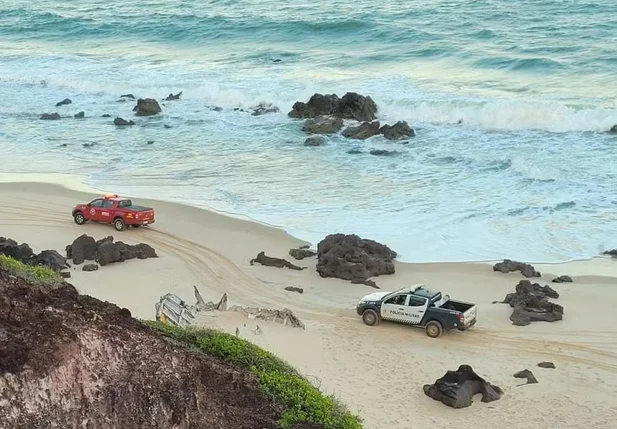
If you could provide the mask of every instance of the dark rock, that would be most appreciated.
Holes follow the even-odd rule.
[[[378,289],[380,289],[379,288],[375,282],[371,280],[367,280],[362,278],[358,278],[356,279],[352,279],[351,282],[353,284],[361,284],[372,287]]]
[[[83,234],[76,238],[71,245],[68,245],[66,249],[67,254],[67,258],[72,259],[73,263],[77,265],[82,264],[86,260],[94,260],[96,256],[97,245],[93,237],[91,237],[85,234]]]
[[[611,250],[610,250],[602,252],[603,256],[604,255],[612,256],[613,258],[617,258],[617,249],[613,249]]]
[[[104,114],[100,117],[106,118],[110,118],[112,116],[109,114]]]
[[[71,273],[67,271],[62,271],[59,273],[62,278],[71,278]]]
[[[563,307],[548,301],[548,298],[558,298],[559,294],[547,285],[542,287],[537,283],[532,284],[529,280],[521,280],[516,287],[516,292],[508,294],[503,302],[513,307],[513,312],[510,318],[514,325],[520,326],[524,326],[528,325],[532,322],[539,321],[554,322],[562,319],[564,311]]]
[[[97,250],[96,260],[101,266],[105,266],[111,263],[115,262],[120,261],[121,257],[120,248],[112,242],[105,242],[100,245]]]
[[[76,119],[80,119],[85,118],[85,112],[82,111],[74,115],[75,120]]]
[[[290,286],[285,288],[286,291],[295,292],[302,294],[303,294],[303,289],[301,288]]]
[[[13,258],[24,263],[26,263],[34,257],[34,253],[28,244],[24,243],[20,244],[10,238],[0,237],[0,254],[8,256]]]
[[[310,245],[302,245],[298,247],[298,248],[302,250],[307,249],[311,248],[310,247]]]
[[[119,126],[130,126],[135,125],[135,122],[131,121],[133,120],[127,121],[120,117],[116,117],[114,120],[114,125]]]
[[[131,93],[127,94],[124,94],[120,96],[122,98],[135,99],[135,96]]]
[[[252,116],[259,116],[264,114],[273,113],[279,112],[281,110],[277,107],[270,103],[261,103],[256,106],[257,107],[252,108],[252,112],[251,113]]]
[[[335,94],[327,94],[325,95],[316,93],[311,97],[307,103],[301,102],[296,102],[289,113],[289,117],[300,118],[310,118],[318,116],[333,116],[344,119],[354,119],[358,121],[371,121],[376,118],[377,106],[370,97],[366,97],[356,93],[346,93],[341,99]]]
[[[73,102],[69,99],[67,98],[63,100],[55,104],[57,105],[54,106],[59,107],[64,105],[68,105],[72,103]]]
[[[371,149],[369,152],[370,155],[377,156],[395,156],[400,152],[387,150],[379,149]]]
[[[173,128],[171,127],[173,126],[165,124],[164,127],[164,128],[169,129]]]
[[[410,127],[406,121],[400,121],[391,126],[386,124],[379,129],[379,133],[384,135],[385,138],[389,140],[398,140],[403,138],[416,136],[414,130]]]
[[[61,118],[61,116],[56,112],[54,113],[50,113],[52,114],[46,113],[42,114],[40,117],[41,120],[60,120]]]
[[[306,249],[290,249],[289,254],[291,256],[295,259],[298,260],[315,256],[317,253],[313,251]]]
[[[310,118],[305,121],[302,130],[305,132],[312,134],[331,134],[339,132],[343,127],[343,120],[339,118],[336,118],[320,116],[315,118]]]
[[[82,271],[90,272],[95,271],[99,269],[99,265],[90,263],[91,264],[84,264],[83,268],[82,266]]]
[[[365,280],[371,277],[395,273],[395,269],[393,261],[397,254],[388,247],[372,240],[362,239],[356,235],[332,234],[324,238],[318,245],[318,262],[316,268],[321,277],[333,277],[348,280],[361,279]]]
[[[278,63],[282,62],[282,59],[276,58],[275,59],[271,59],[272,62],[274,63]]]
[[[140,99],[138,100],[134,110],[136,111],[135,116],[150,116],[155,115],[161,112],[161,108],[158,102],[154,99],[146,98],[148,99]]]
[[[147,141],[148,146],[149,145],[154,144],[154,141]]]
[[[85,143],[81,145],[85,148],[89,148],[94,146],[96,144],[94,143]]]
[[[265,252],[261,251],[257,256],[257,257],[251,260],[250,263],[252,266],[256,262],[262,265],[280,268],[288,268],[294,270],[303,270],[308,267],[299,267],[284,259],[266,256]]]
[[[356,148],[352,149],[346,152],[349,154],[355,155],[357,154],[361,154],[362,152],[359,148]]]
[[[537,364],[537,366],[542,368],[549,369],[554,369],[556,368],[554,363],[552,362],[541,362]]]
[[[341,133],[344,137],[362,140],[366,139],[379,134],[379,130],[380,124],[378,120],[373,122],[364,122],[358,126],[352,127],[348,127]]]
[[[178,93],[174,95],[175,94],[170,93],[164,100],[165,101],[170,101],[179,100],[183,92],[182,91]]]
[[[58,272],[68,267],[67,262],[67,258],[64,257],[55,250],[45,250],[37,255],[31,258],[30,264],[35,265],[41,265],[50,268],[55,271]]]
[[[474,395],[478,394],[482,394],[482,402],[488,403],[500,399],[504,392],[500,387],[492,385],[476,374],[469,365],[461,365],[457,371],[447,371],[444,376],[431,385],[424,385],[423,390],[425,394],[435,400],[439,401],[448,406],[455,408],[463,408],[472,405]]]
[[[533,373],[529,370],[525,369],[514,374],[513,376],[516,378],[523,378],[527,379],[527,384],[534,384],[539,382],[537,380]]]
[[[493,266],[493,270],[498,271],[505,274],[515,271],[520,271],[524,276],[528,278],[535,277],[540,277],[541,273],[536,271],[532,265],[525,263],[505,259],[503,262],[498,263]]]
[[[223,108],[218,106],[207,106],[209,110],[213,111],[220,112],[224,109]]]
[[[573,282],[572,278],[571,277],[566,275],[562,275],[552,280],[552,282],[557,283],[569,283]]]
[[[312,147],[316,147],[321,146],[326,144],[326,140],[323,136],[319,135],[314,135],[306,138],[303,145],[305,146]]]
[[[617,134],[617,124],[613,126],[612,126],[610,130],[609,131],[610,133]]]
[[[67,147],[68,146],[67,143],[64,143],[59,146],[60,147]]]

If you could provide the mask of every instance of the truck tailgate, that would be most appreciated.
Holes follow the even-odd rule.
[[[477,315],[477,307],[478,306],[474,305],[473,306],[463,313],[464,317],[464,322],[463,322],[465,327],[468,327],[475,323]]]

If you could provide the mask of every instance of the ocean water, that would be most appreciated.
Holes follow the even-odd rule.
[[[133,0],[83,0],[76,2],[53,0],[2,0],[0,8],[0,172],[68,173],[82,176],[89,185],[135,195],[201,205],[278,226],[314,243],[330,232],[356,233],[389,244],[406,261],[461,261],[512,258],[531,261],[554,262],[593,256],[603,249],[617,246],[617,136],[606,132],[617,123],[617,2],[606,0],[487,0],[483,1],[411,0],[306,2],[282,0]],[[408,121],[418,133],[407,145],[377,137],[360,142],[333,135],[323,147],[304,147],[301,123],[286,116],[293,103],[317,92],[343,94],[350,90],[374,97],[381,122]],[[132,118],[133,102],[119,102],[121,94],[160,98],[183,90],[181,101],[164,102],[162,115],[148,118]],[[263,102],[279,106],[280,113],[255,116],[239,111]],[[119,130],[104,113],[135,120],[139,126]],[[38,121],[40,113],[57,111],[66,117],[59,121]],[[374,148],[395,151],[395,156],[379,157],[368,154]],[[55,103],[67,97],[74,103],[56,108]],[[85,120],[71,117],[84,110]]]

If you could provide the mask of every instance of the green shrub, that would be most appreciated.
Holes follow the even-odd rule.
[[[0,268],[17,277],[22,278],[34,284],[59,284],[63,282],[63,278],[53,270],[44,266],[34,266],[25,264],[11,257],[1,254],[0,255]]]
[[[313,422],[321,425],[326,429],[362,429],[360,419],[346,411],[344,407],[332,396],[325,396],[320,391],[288,364],[273,354],[243,339],[215,330],[184,329],[156,322],[144,322],[150,327],[172,339],[206,354],[213,356],[250,370],[256,375],[265,394],[272,400],[283,405],[286,409],[279,422],[284,429],[300,422]]]

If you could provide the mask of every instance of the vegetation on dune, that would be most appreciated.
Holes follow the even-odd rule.
[[[325,395],[297,372],[294,368],[273,354],[243,339],[215,330],[184,329],[156,322],[144,322],[150,327],[168,337],[207,355],[219,358],[233,364],[250,370],[258,379],[264,393],[274,401],[285,406],[286,410],[281,416],[280,423],[283,428],[290,427],[297,423],[308,422],[320,425],[327,429],[362,429],[360,418],[352,415],[332,396]]]
[[[7,255],[0,254],[0,268],[14,276],[22,278],[31,283],[36,284],[59,284],[63,282],[63,278],[53,270],[47,267],[38,265],[27,265]]]

